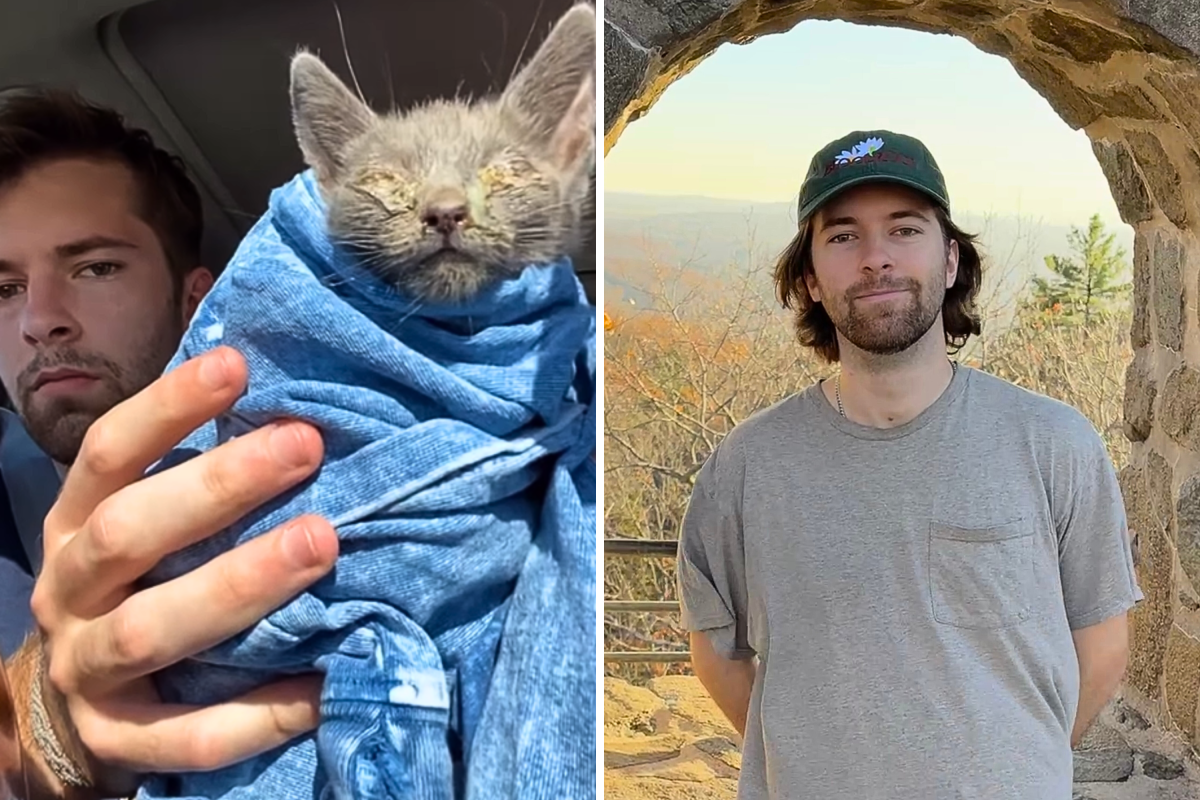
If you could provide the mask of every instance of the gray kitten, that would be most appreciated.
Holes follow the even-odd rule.
[[[459,302],[531,264],[550,262],[565,255],[594,264],[594,213],[596,17],[592,6],[580,4],[562,16],[532,59],[520,70],[500,96],[475,102],[440,100],[382,117],[363,104],[316,56],[302,51],[291,62],[291,92],[294,128],[306,162],[313,170],[329,210],[330,235],[354,247],[375,270],[413,297],[438,302]]]

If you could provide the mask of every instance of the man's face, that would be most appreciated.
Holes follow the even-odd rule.
[[[838,195],[817,212],[813,221],[812,256],[815,274],[806,281],[812,299],[821,304],[843,338],[867,353],[890,355],[909,349],[937,324],[937,335],[942,337],[941,312],[947,287],[954,285],[958,263],[957,242],[946,243],[932,204],[923,194],[898,184],[876,183],[851,188]]]
[[[182,299],[175,291],[164,250],[155,232],[135,214],[137,195],[132,173],[118,162],[72,159],[49,162],[28,171],[13,183],[0,187],[0,377],[35,442],[59,464],[72,464],[90,423],[158,377],[173,355],[195,305],[197,273],[187,276]]]

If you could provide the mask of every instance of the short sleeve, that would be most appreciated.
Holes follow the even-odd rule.
[[[717,653],[726,658],[749,658],[753,652],[747,641],[747,596],[744,557],[741,503],[745,467],[736,453],[736,444],[727,438],[708,460],[698,473],[689,504],[684,516],[677,557],[677,583],[684,627],[689,631],[706,632]]]
[[[1097,624],[1126,611],[1144,598],[1137,582],[1124,504],[1115,469],[1099,436],[1089,427],[1089,436],[1075,452],[1080,453],[1068,473],[1070,487],[1063,490],[1065,504],[1059,504],[1055,514],[1059,537],[1060,569],[1066,612],[1070,628],[1075,630]]]

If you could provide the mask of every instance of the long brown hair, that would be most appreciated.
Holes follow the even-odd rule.
[[[776,294],[783,307],[795,311],[795,330],[800,343],[815,350],[818,356],[828,363],[837,363],[840,358],[835,326],[820,302],[813,301],[807,287],[806,278],[813,274],[812,243],[816,213],[802,223],[797,234],[780,255],[774,270]],[[956,226],[942,207],[934,205],[947,250],[951,241],[957,242],[959,254],[958,270],[954,285],[947,289],[942,311],[947,351],[952,354],[960,351],[972,334],[981,334],[981,321],[976,303],[981,284],[982,270],[981,257],[976,246],[977,236],[966,233]]]

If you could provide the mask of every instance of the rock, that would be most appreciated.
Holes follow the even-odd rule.
[[[1047,100],[1067,125],[1076,130],[1085,128],[1100,116],[1100,111],[1087,94],[1078,89],[1066,75],[1042,58],[1018,51],[1013,53],[1010,62],[1018,75]],[[1124,161],[1113,164],[1113,169],[1121,174],[1122,180],[1128,183],[1131,199],[1137,208],[1139,186],[1146,208],[1144,219],[1150,219],[1149,199],[1133,165],[1132,157],[1119,145],[1115,145],[1122,148],[1122,154],[1112,153],[1111,158],[1118,160],[1123,157]],[[1105,173],[1124,221],[1133,224],[1122,206],[1122,196],[1118,195],[1115,181],[1098,152],[1097,157]],[[1093,150],[1097,148],[1099,142],[1093,141]]]
[[[1187,211],[1182,188],[1180,175],[1163,148],[1159,138],[1153,133],[1132,130],[1127,132],[1126,138],[1135,159],[1165,215],[1177,226],[1185,228],[1187,221]]]
[[[1113,782],[1126,780],[1132,772],[1134,766],[1133,751],[1116,731],[1098,723],[1091,727],[1074,753],[1074,782]]]
[[[1051,9],[1047,9],[1030,16],[1028,20],[1030,32],[1038,39],[1069,55],[1075,61],[1086,64],[1104,63],[1115,53],[1124,50],[1136,49],[1138,45],[1136,41],[1124,35],[1076,17],[1063,14]]]
[[[664,700],[674,716],[681,729],[685,729],[684,723],[690,723],[689,727],[694,730],[725,737],[738,742],[740,738],[698,680],[693,677],[676,675],[654,678],[648,684],[651,691]]]
[[[1093,796],[1089,794],[1084,791],[1077,790],[1072,793],[1072,800],[1096,800]]]
[[[604,681],[604,725],[606,735],[626,736],[639,734],[650,735],[658,733],[660,728],[659,719],[665,714],[669,714],[663,701],[650,690],[635,686],[619,678],[606,677]]]
[[[1094,139],[1092,143],[1093,151],[1107,180],[1122,219],[1126,224],[1133,225],[1152,219],[1153,208],[1147,189],[1128,150],[1123,143]],[[1018,62],[1014,61],[1014,67],[1020,73]],[[1064,116],[1064,120],[1071,124],[1071,120]]]
[[[641,737],[626,737],[618,736],[606,731],[603,742],[605,768],[615,768],[638,765],[670,760],[679,756],[686,740],[681,734]]]
[[[1123,419],[1123,433],[1130,442],[1146,441],[1153,429],[1154,415],[1154,403],[1157,391],[1151,371],[1151,352],[1144,348],[1137,352],[1126,369],[1125,378],[1126,385],[1124,398]]]
[[[625,33],[616,28],[606,20],[604,27],[604,62],[605,84],[604,99],[605,103],[604,122],[606,132],[640,91],[650,58],[647,52],[633,43]]]
[[[1142,766],[1144,774],[1156,780],[1173,780],[1182,776],[1184,772],[1184,766],[1181,762],[1158,753],[1152,752],[1146,752],[1142,754]]]
[[[639,42],[647,48],[668,48],[692,36],[698,35],[703,28],[719,19],[735,4],[734,0],[689,0],[683,3],[676,0],[608,0],[604,5],[604,16],[625,31],[635,34]],[[604,69],[607,74],[608,65],[606,60]]]
[[[1160,685],[1168,636],[1174,620],[1174,600],[1176,593],[1176,582],[1173,551],[1163,525],[1150,517],[1143,523],[1145,527],[1138,531],[1140,547],[1140,562],[1137,568],[1138,580],[1146,599],[1129,613],[1131,645],[1126,680],[1150,700],[1159,699],[1161,692]]]
[[[741,770],[741,750],[735,743],[724,737],[710,737],[698,740],[692,743],[695,748],[731,768]]]
[[[1200,587],[1200,471],[1185,479],[1180,488],[1177,509],[1177,551],[1183,570],[1189,576],[1194,587]],[[1200,602],[1184,599],[1184,604],[1192,610],[1200,610]]]
[[[1150,295],[1151,273],[1149,250],[1149,236],[1136,234],[1134,242],[1133,273],[1133,318],[1131,328],[1131,344],[1135,351],[1144,347],[1151,342],[1150,307]]]
[[[1149,96],[1141,87],[1131,84],[1113,87],[1105,94],[1093,98],[1106,117],[1125,118],[1143,120],[1157,120],[1163,118]]]
[[[1122,699],[1118,699],[1114,704],[1114,718],[1119,725],[1128,730],[1144,731],[1150,729],[1150,724],[1141,713],[1129,705]]]
[[[1184,734],[1189,743],[1200,741],[1200,734],[1196,725],[1197,708],[1200,704],[1200,640],[1184,631],[1180,625],[1173,625],[1169,632],[1164,662],[1164,689],[1166,710],[1172,723]]]
[[[1200,385],[1200,372],[1188,366],[1184,365],[1171,372],[1164,381],[1161,394],[1160,409],[1160,419],[1163,431],[1174,441],[1186,448],[1195,449],[1200,445]]]
[[[1185,300],[1182,281],[1183,265],[1183,245],[1173,237],[1159,232],[1155,238],[1151,260],[1154,279],[1154,305],[1158,324],[1156,331],[1158,342],[1177,352],[1182,351],[1183,325],[1183,315]]]
[[[1200,53],[1200,7],[1192,0],[1119,0],[1119,3],[1132,19],[1145,25],[1167,39],[1195,54]]]

